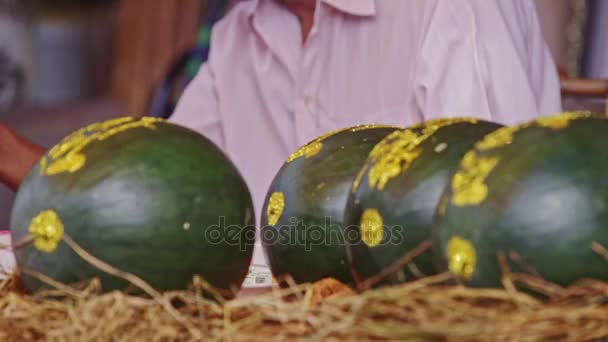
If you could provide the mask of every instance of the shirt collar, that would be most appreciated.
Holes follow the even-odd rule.
[[[376,14],[376,7],[375,0],[318,0],[334,8],[339,11],[352,15],[357,16],[372,16]],[[255,0],[254,5],[250,7],[249,15],[253,15],[257,7],[260,0]],[[277,1],[275,0],[268,0],[271,1]]]
[[[323,2],[333,7],[338,10],[351,15],[358,16],[371,16],[375,15],[376,11],[375,4],[375,0],[320,0]]]

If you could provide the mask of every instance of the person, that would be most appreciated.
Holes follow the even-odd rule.
[[[29,171],[46,150],[42,147],[38,146],[31,142],[20,136],[5,124],[0,123],[0,181],[15,192]]]
[[[252,192],[257,213],[261,210],[268,186],[286,158],[300,146],[322,134],[335,129],[366,123],[377,123],[404,126],[439,117],[471,116],[507,124],[512,124],[561,111],[559,85],[557,71],[541,33],[534,2],[530,0],[412,0],[405,1],[374,0],[240,0],[212,31],[210,56],[181,98],[170,120],[204,134],[224,150],[242,172]],[[0,177],[14,188],[25,173],[19,168],[33,165],[41,152],[14,135],[1,132],[0,138],[11,147],[0,154]],[[257,248],[254,263],[264,264],[263,256]],[[19,160],[16,165],[7,166],[9,160]]]

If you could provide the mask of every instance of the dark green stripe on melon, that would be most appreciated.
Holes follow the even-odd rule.
[[[501,252],[508,260],[512,271],[536,274],[560,285],[566,285],[583,278],[608,279],[608,262],[592,250],[593,241],[608,247],[608,141],[605,137],[608,130],[608,121],[570,113],[517,127],[501,129],[489,135],[463,159],[459,172],[454,176],[450,190],[441,200],[446,207],[444,215],[440,215],[436,224],[437,248],[442,266],[450,269],[469,285],[484,287],[501,287],[501,273],[497,256]]]
[[[342,223],[346,201],[353,181],[371,148],[396,128],[362,126],[341,131],[318,139],[308,144],[293,155],[277,174],[269,190],[262,213],[262,242],[273,275],[280,280],[289,275],[298,283],[313,282],[329,276],[346,283],[352,282],[346,256]]]
[[[360,184],[355,184],[354,191],[349,198],[345,218],[345,225],[352,228],[347,235],[349,239],[349,256],[353,273],[359,285],[388,268],[423,242],[431,239],[431,229],[436,208],[453,172],[457,169],[461,158],[479,139],[501,126],[494,123],[473,119],[464,119],[454,118],[434,120],[390,135],[375,147],[361,172]],[[434,274],[436,270],[431,251],[428,250],[414,259],[413,263],[402,266],[400,272],[395,272],[378,284],[393,284],[410,280],[417,276]]]
[[[115,134],[104,140],[91,142],[81,151],[87,160],[78,171],[41,175],[41,170],[49,167],[53,160],[49,155],[32,170],[19,190],[12,214],[12,238],[15,243],[31,235],[28,231],[33,219],[46,210],[54,211],[65,227],[65,232],[83,248],[98,258],[117,268],[140,277],[158,290],[186,289],[194,275],[199,275],[219,289],[238,289],[246,275],[252,254],[255,226],[251,197],[242,177],[223,153],[207,139],[192,131],[169,123],[155,122],[152,128],[134,127]],[[51,253],[38,250],[33,243],[16,251],[16,258],[20,269],[36,271],[63,283],[71,283],[100,276],[104,290],[123,289],[129,285],[121,279],[106,274],[79,257],[64,243],[60,243]],[[39,280],[25,274],[24,282],[31,291],[43,286]],[[84,134],[104,134],[103,130]]]

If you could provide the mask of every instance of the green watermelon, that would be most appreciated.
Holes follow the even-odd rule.
[[[435,230],[436,249],[442,269],[448,269],[469,285],[479,287],[501,287],[502,270],[497,256],[501,254],[506,258],[511,271],[535,274],[557,284],[568,285],[582,278],[594,278],[608,280],[608,262],[592,250],[593,242],[608,247],[608,171],[608,120],[592,117],[587,113],[567,113],[559,116],[543,118],[520,126],[502,128],[488,135],[464,156],[438,209]]]
[[[470,118],[449,118],[429,121],[404,130],[397,131],[389,135],[374,148],[360,172],[349,197],[345,214],[345,226],[349,228],[347,234],[348,254],[354,278],[359,285],[399,262],[399,259],[422,243],[431,239],[431,229],[436,208],[453,172],[457,169],[461,158],[480,138],[502,126],[497,124]],[[403,282],[416,276],[435,274],[435,266],[432,254],[429,250],[416,257],[412,263],[400,267],[401,271],[392,273],[375,285],[393,284]]]
[[[96,277],[101,279],[103,290],[126,289],[129,285],[126,281],[103,272],[75,253],[63,238],[65,234],[95,257],[116,268],[139,277],[159,291],[185,289],[197,274],[230,297],[231,290],[238,290],[246,275],[252,254],[255,235],[255,223],[251,197],[242,177],[226,156],[206,138],[188,129],[153,118],[134,118],[126,117],[95,124],[75,132],[50,150],[32,170],[18,191],[11,218],[13,244],[33,238],[30,244],[16,249],[16,260],[26,286],[34,292],[44,284],[28,270],[38,272],[57,281],[68,284]]]
[[[329,276],[348,284],[352,282],[346,255],[342,223],[346,201],[353,181],[357,173],[373,146],[396,128],[384,126],[367,125],[345,129],[317,138],[294,153],[279,171],[272,183],[263,206],[261,230],[262,244],[273,275],[280,281],[289,275],[297,283],[313,282]]]

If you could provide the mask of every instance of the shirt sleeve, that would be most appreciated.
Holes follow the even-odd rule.
[[[472,116],[508,124],[513,124],[561,111],[561,103],[557,70],[543,38],[534,5],[530,0],[456,0],[452,1],[437,1],[429,21],[417,61],[414,84],[414,93],[417,109],[425,120],[441,117]]]
[[[224,147],[224,139],[217,95],[214,75],[212,67],[212,61],[211,56],[208,62],[202,65],[197,75],[189,84],[182,95],[170,120],[175,123],[192,129],[200,133],[222,148]]]

